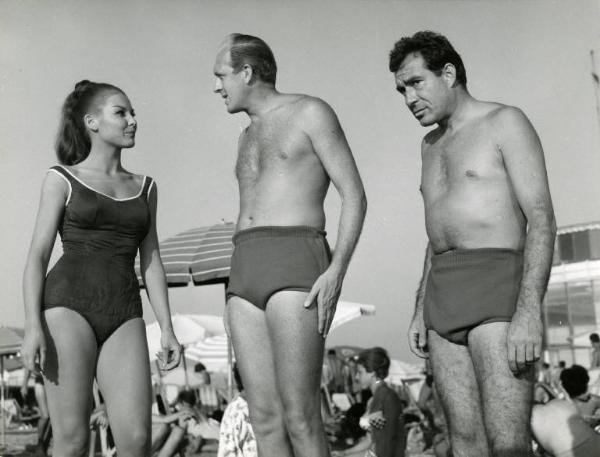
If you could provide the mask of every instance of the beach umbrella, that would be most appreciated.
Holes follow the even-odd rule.
[[[17,354],[20,350],[23,340],[24,330],[19,328],[5,327],[0,327],[0,396],[1,420],[1,443],[3,447],[5,444],[5,384],[4,367],[5,357]]]
[[[167,281],[169,287],[188,286],[190,282],[197,286],[224,283],[224,295],[228,283],[231,257],[233,249],[232,238],[235,231],[235,224],[231,222],[223,222],[210,226],[195,228],[182,232],[160,243],[159,247]],[[232,396],[232,382],[231,369],[232,351],[230,346],[228,349],[229,357],[228,394]],[[140,269],[140,261],[138,256],[135,263],[135,267],[140,287],[144,287]]]
[[[190,353],[189,348],[193,347],[195,343],[201,342],[212,337],[220,337],[224,344],[224,360],[227,364],[227,339],[222,317],[214,315],[188,314],[182,314],[176,313],[171,318],[174,332],[178,340],[184,347],[184,351],[182,359],[183,363],[182,379],[183,383],[177,382],[177,384],[182,384],[189,388],[189,381],[190,377],[188,373],[187,364],[188,360],[196,361],[201,361],[202,354]],[[146,335],[151,363],[157,360],[157,354],[161,349],[160,340],[161,332],[158,323],[154,322],[146,326]],[[161,381],[168,383],[168,380],[161,376]],[[161,375],[160,370],[157,374]]]
[[[159,248],[169,287],[186,286],[191,282],[195,285],[201,285],[222,283],[226,284],[229,277],[231,253],[233,249],[232,238],[235,231],[235,223],[226,222],[210,226],[195,228],[182,232],[160,243]],[[143,286],[138,259],[136,259],[136,270],[140,286]]]

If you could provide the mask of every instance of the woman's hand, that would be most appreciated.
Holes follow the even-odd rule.
[[[46,340],[41,326],[36,326],[32,328],[26,328],[25,334],[21,350],[22,359],[24,367],[31,372],[37,375],[41,374],[45,365],[46,351]]]
[[[172,330],[166,332],[162,332],[161,337],[161,344],[162,352],[157,353],[157,357],[160,362],[160,368],[165,371],[173,369],[179,365],[181,357],[182,347],[177,340]]]

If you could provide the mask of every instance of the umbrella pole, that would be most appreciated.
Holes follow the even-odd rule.
[[[227,363],[228,367],[227,376],[227,401],[230,402],[233,396],[233,378],[232,374],[233,366],[233,351],[232,342],[228,331],[226,332],[227,340]],[[224,282],[225,302],[225,307],[227,303],[227,293],[228,281]]]
[[[0,379],[1,384],[0,391],[1,391],[0,396],[0,402],[2,410],[1,413],[1,419],[2,423],[1,430],[1,440],[0,449],[3,449],[5,446],[5,399],[4,376],[4,354],[0,358],[0,371],[1,381]]]
[[[182,357],[184,373],[185,381],[185,389],[188,390],[189,390],[189,383],[187,367],[187,363],[185,357],[185,347],[182,346],[181,357]]]

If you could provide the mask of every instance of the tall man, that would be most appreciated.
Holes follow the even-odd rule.
[[[304,95],[279,93],[275,88],[276,64],[270,48],[260,38],[232,33],[219,48],[214,67],[216,79],[215,92],[222,96],[229,113],[245,112],[251,121],[239,138],[236,171],[240,193],[240,210],[234,244],[226,314],[239,367],[246,390],[252,425],[256,435],[259,453],[263,457],[307,456],[316,457],[329,455],[321,419],[320,386],[325,337],[331,324],[347,267],[361,231],[366,209],[365,193],[352,155],[334,111],[322,100]],[[325,237],[325,217],[323,203],[331,180],[339,193],[342,203],[336,247],[332,257]]]
[[[409,342],[412,352],[421,357],[430,357],[434,376],[449,426],[454,456],[527,456],[530,451],[529,420],[532,400],[533,364],[540,357],[542,338],[541,305],[551,265],[555,232],[555,224],[541,144],[527,117],[517,108],[474,99],[467,90],[465,70],[461,59],[446,38],[433,32],[419,32],[397,42],[390,54],[390,70],[394,73],[397,90],[403,95],[407,106],[422,126],[438,126],[426,134],[422,142],[422,165],[421,190],[424,201],[426,229],[429,238],[423,275],[417,295],[416,308],[409,330]]]

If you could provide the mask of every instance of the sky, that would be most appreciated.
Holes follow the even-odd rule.
[[[408,112],[388,70],[388,53],[397,39],[420,30],[434,30],[447,36],[464,60],[472,96],[520,107],[528,115],[542,140],[558,226],[600,221],[600,131],[591,72],[590,50],[600,47],[599,0],[489,1],[277,0],[134,1],[0,0],[0,169],[2,262],[0,268],[0,325],[23,326],[21,280],[36,214],[41,184],[47,169],[56,163],[53,147],[60,106],[77,81],[84,79],[114,83],[127,93],[137,113],[138,129],[136,147],[123,153],[125,168],[154,177],[159,187],[158,229],[160,240],[190,228],[237,220],[238,192],[233,170],[238,136],[249,120],[244,114],[228,115],[221,98],[213,93],[214,79],[212,69],[217,46],[228,33],[239,32],[260,36],[271,46],[278,63],[278,89],[283,92],[304,93],[325,99],[336,111],[354,154],[370,202],[363,232],[344,283],[343,300],[376,305],[376,314],[353,321],[330,334],[328,345],[384,346],[393,357],[416,363],[408,348],[406,333],[414,306],[414,294],[420,278],[426,241],[422,201],[419,192],[421,138],[426,132]],[[172,312],[220,314],[224,308],[223,286],[170,289]],[[333,186],[326,199],[327,229],[332,246],[335,242],[340,202]],[[145,320],[155,320],[145,300]],[[51,263],[59,257],[61,250],[57,242]]]

